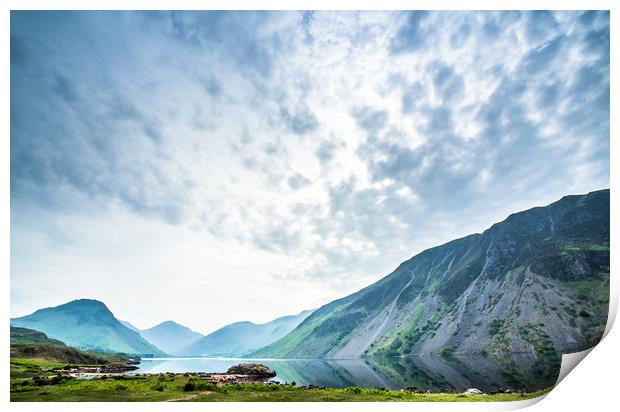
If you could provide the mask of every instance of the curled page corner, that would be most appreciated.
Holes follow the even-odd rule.
[[[595,346],[586,350],[562,355],[561,364],[558,378],[554,386],[554,388],[594,349]],[[546,393],[538,397],[524,400],[522,401],[508,402],[505,404],[499,404],[497,410],[516,410],[526,408],[539,402],[547,396],[549,392]]]
[[[566,354],[562,355],[561,365],[559,375],[555,385],[556,386],[586,357],[594,348],[593,347],[583,351]]]
[[[498,410],[507,411],[524,409],[536,404],[542,400],[547,396],[548,392],[538,397],[518,401],[508,402],[504,402],[490,403],[490,404],[494,410]]]
[[[618,289],[610,287],[609,290],[609,303],[608,316],[606,326],[601,340],[605,338],[608,334],[612,327],[615,321],[616,316],[618,309],[618,299],[619,301],[618,293]]]

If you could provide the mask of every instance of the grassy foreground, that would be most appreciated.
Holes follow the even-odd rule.
[[[345,389],[317,388],[310,389],[286,385],[248,384],[238,384],[216,385],[198,376],[171,374],[111,377],[86,380],[54,374],[51,369],[58,366],[50,362],[43,363],[31,360],[11,359],[11,401],[277,401],[296,401],[300,402],[317,401],[401,401],[438,402],[467,401],[500,402],[523,400],[537,397],[545,394],[548,390],[525,394],[519,393],[486,395],[438,394],[422,394],[385,390],[364,389],[355,387]]]

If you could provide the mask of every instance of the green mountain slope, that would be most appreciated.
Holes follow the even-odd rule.
[[[278,318],[270,322],[263,324],[255,324],[251,322],[239,322],[228,325],[200,339],[181,351],[181,354],[188,355],[217,356],[242,356],[250,352],[263,347],[281,338],[290,332],[302,322],[313,311],[303,311],[300,314]]]
[[[27,316],[11,319],[11,325],[32,329],[43,332],[51,338],[60,340],[68,345],[81,349],[91,349],[112,352],[119,352],[140,355],[164,355],[162,351],[146,341],[140,334],[128,328],[118,321],[105,305],[100,301],[85,299],[80,299],[56,307],[41,309]]]
[[[125,359],[107,354],[83,351],[67,346],[61,341],[47,337],[44,333],[35,330],[19,327],[11,326],[10,331],[10,350],[11,362],[13,363],[15,359],[22,359],[39,360],[72,364],[102,364],[107,363],[112,360],[120,360]]]
[[[452,353],[523,352],[536,354],[541,364],[557,361],[558,353],[576,351],[591,347],[600,340],[606,324],[609,298],[609,189],[578,196],[568,196],[550,205],[514,214],[480,234],[471,235],[425,251],[404,262],[393,272],[376,283],[342,299],[330,303],[318,309],[287,336],[251,355],[256,357],[324,358],[345,358],[375,355],[394,356],[416,354],[441,353],[448,356]]]
[[[46,344],[63,346],[67,346],[63,342],[55,339],[50,338],[42,332],[26,328],[18,327],[11,325],[10,330],[10,342],[13,346],[13,344],[39,344],[37,343]]]
[[[147,340],[164,351],[169,354],[178,354],[181,350],[203,337],[203,335],[173,321],[166,321],[151,328],[140,331],[140,334]]]

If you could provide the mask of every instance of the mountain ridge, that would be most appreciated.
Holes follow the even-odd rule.
[[[202,337],[203,335],[194,331],[187,327],[171,320],[167,320],[147,329],[141,330],[140,334],[149,342],[160,348],[165,352],[169,354],[176,355],[181,350]]]
[[[248,321],[242,321],[233,323],[225,326],[201,338],[181,351],[181,355],[222,356],[243,356],[252,351],[265,346],[284,336],[292,330],[310,314],[313,310],[305,310],[296,315],[289,315],[280,317],[266,323],[258,324]]]
[[[609,276],[609,188],[582,195],[568,195],[546,206],[540,206],[514,213],[480,233],[468,235],[425,250],[403,262],[390,274],[357,292],[322,306],[285,337],[250,355],[260,357],[353,357],[377,355],[398,356],[442,351],[455,352],[537,351],[542,354],[584,349],[600,339],[606,318]],[[570,305],[576,302],[580,309],[571,312]]]
[[[53,307],[42,308],[29,315],[11,319],[10,323],[15,326],[33,329],[45,333],[48,337],[59,340],[70,346],[80,349],[90,349],[111,352],[119,352],[138,355],[164,355],[166,354],[145,340],[139,333],[132,330],[118,320],[103,302],[93,299],[78,299]]]

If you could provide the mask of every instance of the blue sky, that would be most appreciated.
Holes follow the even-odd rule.
[[[11,308],[13,317],[80,297],[100,298],[119,316],[144,328],[171,318],[204,333],[237,320],[261,321],[319,306],[378,280],[415,253],[469,233],[479,232],[513,212],[549,203],[565,195],[609,187],[609,13],[603,12],[11,12]]]

